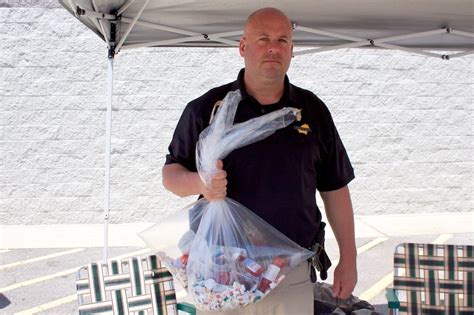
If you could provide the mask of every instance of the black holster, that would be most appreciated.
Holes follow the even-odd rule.
[[[308,260],[310,267],[310,272],[311,280],[314,284],[317,281],[316,270],[320,273],[320,278],[323,280],[327,279],[327,272],[331,265],[331,261],[326,252],[324,247],[325,237],[325,228],[326,224],[321,221],[319,230],[316,236],[312,246],[310,248],[311,251],[314,251],[315,255]]]

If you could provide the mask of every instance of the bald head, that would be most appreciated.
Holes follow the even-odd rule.
[[[248,17],[244,27],[244,37],[255,27],[263,23],[266,19],[271,18],[276,18],[283,22],[287,24],[292,31],[292,24],[290,19],[281,11],[275,8],[268,7],[266,8],[262,8],[250,14]]]
[[[240,55],[244,58],[245,66],[244,82],[248,93],[254,97],[262,104],[269,104],[277,102],[283,93],[285,76],[291,61],[293,49],[293,31],[290,20],[284,13],[277,9],[273,8],[263,8],[251,14],[248,18],[244,29],[244,33],[239,42],[239,49]]]

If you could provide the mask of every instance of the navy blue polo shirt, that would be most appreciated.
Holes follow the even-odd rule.
[[[166,164],[179,163],[191,171],[196,171],[195,147],[201,132],[208,126],[212,110],[216,102],[223,99],[229,91],[240,89],[242,96],[235,117],[234,123],[242,122],[284,107],[293,107],[301,109],[301,121],[295,122],[263,140],[235,150],[222,161],[228,178],[227,196],[241,203],[293,240],[305,248],[313,244],[321,221],[321,214],[316,203],[316,191],[332,191],[346,186],[354,177],[353,169],[328,109],[322,101],[311,92],[292,85],[286,76],[284,93],[278,104],[262,105],[246,92],[244,82],[244,69],[242,69],[236,81],[213,89],[188,104],[183,112],[173,136],[166,159]]]

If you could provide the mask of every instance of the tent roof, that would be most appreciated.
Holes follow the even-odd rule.
[[[404,47],[409,49],[474,51],[474,2],[470,0],[361,0],[355,1],[347,0],[263,1],[240,0],[236,1],[213,0],[61,0],[59,2],[105,41],[110,39],[111,24],[117,24],[115,46],[121,49],[149,46],[236,46],[245,20],[251,12],[261,7],[270,6],[278,8],[285,12],[296,25],[294,37],[295,46],[331,47],[330,49],[346,47],[370,47],[370,39],[375,46],[390,48]],[[414,34],[421,32],[432,32],[424,34],[430,36],[398,36]],[[138,19],[138,23],[128,30],[134,18]],[[122,19],[116,20],[117,15]]]

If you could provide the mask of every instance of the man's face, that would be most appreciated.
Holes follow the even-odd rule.
[[[292,29],[288,20],[283,16],[274,13],[268,12],[256,16],[248,23],[245,29],[244,35],[240,41],[239,51],[245,62],[246,74],[252,76],[254,80],[274,81],[283,79],[289,67],[291,61],[293,49],[292,36]]]

